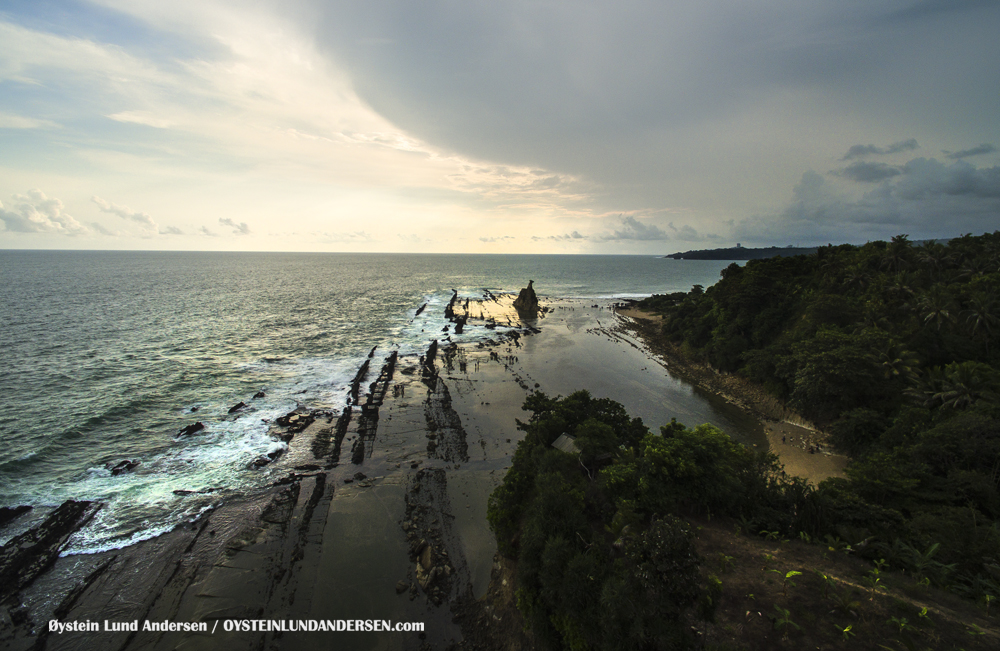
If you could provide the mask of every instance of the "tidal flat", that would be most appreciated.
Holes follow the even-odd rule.
[[[166,534],[120,549],[95,554],[58,556],[60,541],[91,517],[98,504],[81,505],[61,523],[47,522],[51,531],[5,550],[0,564],[33,567],[4,588],[0,642],[10,649],[161,648],[251,649],[268,648],[413,649],[472,645],[472,639],[492,636],[477,605],[488,590],[503,590],[505,578],[486,519],[488,497],[503,477],[522,434],[516,426],[524,399],[537,390],[556,397],[581,389],[618,401],[653,430],[674,418],[690,426],[709,421],[747,445],[768,445],[761,423],[742,410],[672,375],[661,361],[624,327],[613,300],[544,299],[538,316],[521,316],[512,308],[513,295],[456,296],[446,308],[449,325],[422,355],[375,349],[356,374],[347,403],[342,409],[312,410],[303,407],[274,421],[270,433],[288,445],[287,452],[258,462],[283,474],[268,491],[245,499],[232,499]],[[209,632],[114,631],[49,633],[48,621],[102,620],[196,622],[275,620],[370,620],[423,623],[423,631],[289,632],[232,627]],[[459,328],[482,328],[492,332],[477,343],[452,344],[450,335]],[[516,636],[504,620],[498,614],[493,631]]]

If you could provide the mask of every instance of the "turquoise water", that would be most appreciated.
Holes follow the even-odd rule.
[[[246,464],[280,445],[268,438],[266,422],[300,405],[341,409],[350,379],[373,346],[405,353],[423,350],[444,326],[443,309],[455,288],[464,296],[480,296],[483,290],[515,292],[532,278],[540,296],[592,298],[637,297],[715,283],[727,262],[670,260],[636,256],[568,256],[0,251],[0,506],[54,506],[69,498],[106,501],[98,519],[71,542],[70,554],[119,547],[166,531],[230,495],[251,492],[275,480],[269,469],[249,471]],[[106,466],[126,459],[142,461],[135,471],[114,477]],[[178,440],[177,430],[199,419],[208,431]],[[209,495],[178,498],[173,490],[220,489]],[[252,406],[237,416],[227,416],[228,408],[243,400]],[[473,328],[453,340],[471,340],[483,334]],[[411,322],[417,307],[430,304],[419,321]],[[266,397],[249,400],[260,389]]]

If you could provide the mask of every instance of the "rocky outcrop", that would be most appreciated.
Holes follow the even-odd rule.
[[[533,280],[529,280],[528,286],[521,289],[513,304],[513,306],[521,316],[528,316],[533,317],[537,316],[539,309],[539,305],[537,297],[533,288]]]
[[[365,404],[361,405],[361,413],[358,420],[357,431],[358,436],[352,448],[352,463],[359,464],[363,462],[366,456],[371,456],[372,446],[377,433],[379,418],[379,408],[382,404],[392,379],[398,355],[394,350],[386,359],[379,376],[369,387],[369,392]]]
[[[6,601],[9,597],[30,583],[53,564],[70,536],[88,522],[100,508],[100,504],[87,501],[67,501],[57,508],[39,525],[7,542],[0,550],[0,602]]]
[[[451,599],[469,595],[470,587],[467,565],[455,532],[450,524],[454,518],[447,488],[447,477],[444,469],[420,469],[410,480],[406,496],[406,511],[402,525],[409,547],[410,559],[414,564],[414,582],[400,581],[397,585],[397,594],[409,589],[411,599],[416,597],[419,588],[436,607]]]
[[[0,527],[4,527],[9,523],[31,510],[32,506],[22,505],[23,506],[11,507],[0,507]]]

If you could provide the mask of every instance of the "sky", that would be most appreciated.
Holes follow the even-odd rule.
[[[233,2],[210,0],[0,0],[0,248],[662,254],[704,248],[862,243],[906,233],[912,240],[991,232],[1000,228],[1000,4],[997,0],[582,0],[578,2],[538,0],[264,0]]]

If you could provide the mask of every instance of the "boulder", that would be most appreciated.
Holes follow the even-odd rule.
[[[229,414],[232,414],[248,406],[242,401],[230,408],[228,411]]]

